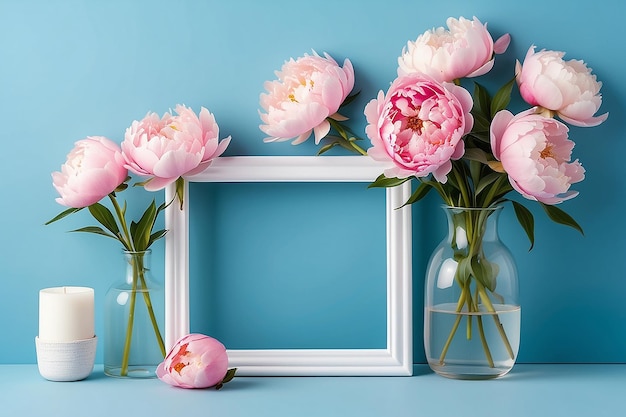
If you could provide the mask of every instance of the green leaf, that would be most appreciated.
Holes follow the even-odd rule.
[[[368,188],[381,188],[394,187],[402,184],[407,181],[411,180],[411,177],[403,178],[402,179],[398,178],[388,178],[382,173],[376,180],[368,185]]]
[[[529,251],[534,247],[534,218],[532,214],[526,207],[521,204],[514,201],[511,201],[513,205],[516,216],[519,223],[522,227],[526,233],[530,242],[530,246]]]
[[[500,198],[507,193],[510,188],[510,184],[506,175],[499,173],[495,173],[497,176],[496,180],[489,186],[485,189],[487,192],[481,196],[481,200],[483,203],[483,207],[491,206]]]
[[[496,92],[491,103],[490,115],[492,119],[497,112],[506,108],[510,102],[512,89],[516,79],[514,77]]]
[[[113,215],[109,209],[103,205],[99,203],[95,203],[88,207],[89,210],[93,217],[102,225],[114,235],[118,236],[120,232],[118,225]]]
[[[499,266],[495,263],[489,262],[485,257],[479,261],[477,256],[471,258],[471,265],[473,276],[492,292],[495,291],[497,281],[496,278],[498,274],[499,270]]]
[[[90,227],[85,227],[73,230],[70,232],[84,232],[96,234],[101,235],[112,238],[118,240],[119,240],[118,237],[111,234],[107,232],[101,228],[96,226],[88,226]]]
[[[223,380],[222,379],[222,383],[227,383],[231,381],[235,376],[237,369],[238,368],[233,368],[228,370]]]
[[[473,161],[477,161],[483,163],[483,164],[487,164],[488,158],[487,153],[482,150],[478,148],[466,148],[463,158]]]
[[[487,115],[477,110],[475,112],[474,109],[471,113],[474,119],[474,123],[473,125],[472,132],[481,131],[489,131],[490,121]]]
[[[483,165],[479,162],[471,160],[469,162],[469,169],[471,180],[474,185],[478,183],[480,180],[482,172]]]
[[[180,208],[182,211],[183,207],[184,195],[185,184],[185,180],[181,177],[180,177],[176,180],[175,185],[175,193],[180,203]]]
[[[478,116],[482,119],[488,121],[489,119],[489,111],[491,107],[491,99],[489,94],[487,90],[481,84],[474,82],[474,91],[473,95],[474,105],[473,111],[475,111],[475,116]]]
[[[342,108],[350,104],[360,93],[360,91],[346,97],[346,98],[340,106],[340,108]]]
[[[133,187],[144,187],[153,179],[151,178],[148,179],[143,181],[139,181],[133,184]]]
[[[113,193],[121,192],[127,189],[128,188],[128,184],[125,182],[124,182],[117,186]],[[127,181],[129,178],[131,177],[127,177]]]
[[[540,203],[546,212],[550,219],[557,223],[564,225],[569,226],[577,230],[584,235],[583,229],[581,227],[571,216],[561,209],[553,205],[549,205],[542,203]]]
[[[68,208],[56,216],[52,219],[46,222],[44,225],[48,225],[52,223],[79,211],[83,209],[81,208]]]
[[[482,177],[479,182],[476,186],[475,189],[476,187],[475,195],[479,195],[484,189],[492,184],[502,176],[502,174],[494,172]]]
[[[340,122],[329,117],[326,118],[326,119],[334,130],[340,135],[340,140],[342,139],[348,142],[349,138],[349,137],[348,133],[352,133],[347,131],[347,130]]]
[[[475,129],[471,131],[467,136],[466,134],[466,138],[473,138],[478,141],[485,144],[490,144],[490,139],[488,127],[486,129],[482,128],[475,127]]]
[[[160,231],[153,232],[150,236],[150,238],[147,247],[150,247],[154,242],[163,237],[167,234],[168,231],[166,230],[158,230]]]
[[[420,184],[410,197],[400,208],[401,208],[408,205],[413,204],[425,197],[432,188],[432,186],[426,183],[420,182]]]
[[[149,246],[151,232],[156,219],[157,211],[155,201],[153,200],[144,213],[138,223],[135,224],[131,224],[131,233],[135,251],[145,251]]]
[[[471,261],[468,257],[464,257],[460,259],[456,259],[458,263],[457,272],[457,277],[463,285],[465,284],[471,275],[473,275]]]
[[[222,381],[217,384],[214,386],[216,390],[220,390],[223,386],[225,384],[231,381],[234,377],[237,370],[237,368],[233,368],[228,370]]]
[[[347,137],[344,139],[339,139],[337,143],[340,146],[347,150],[352,151],[350,152],[355,152],[355,150],[352,145],[351,143],[359,139],[357,139],[353,137]]]
[[[131,221],[130,226],[130,232],[131,236],[134,236],[136,233],[137,227],[137,223],[135,221]],[[133,250],[134,251],[137,249]]]
[[[447,180],[446,185],[451,187],[459,191],[461,191],[461,187],[465,185],[465,184],[460,185],[455,175],[451,175],[455,172],[451,172],[451,174],[447,176]]]
[[[173,203],[174,199],[170,200],[172,201],[166,202],[161,203],[157,209],[157,216],[164,210]]]
[[[331,149],[336,146],[340,144],[339,140],[335,140],[335,141],[329,143],[321,147],[317,154],[318,156],[323,154]]]

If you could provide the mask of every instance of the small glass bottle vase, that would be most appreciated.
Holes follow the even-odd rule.
[[[459,208],[444,206],[448,222],[448,235],[438,246],[431,256],[426,272],[424,340],[426,357],[432,370],[443,376],[459,379],[488,379],[503,376],[511,370],[517,357],[520,335],[521,310],[518,299],[518,285],[517,268],[512,254],[499,238],[497,230],[497,222],[502,206],[487,208]]]
[[[162,333],[164,318],[164,287],[153,279],[150,269],[150,250],[142,252],[123,251],[125,271],[124,279],[111,286],[106,295],[105,302],[104,329],[104,371],[107,376],[126,378],[154,378],[157,365],[163,361],[165,351]]]

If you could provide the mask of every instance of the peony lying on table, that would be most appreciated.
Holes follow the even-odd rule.
[[[336,146],[341,146],[353,152],[364,155],[365,151],[356,144],[359,139],[342,123],[348,119],[339,113],[340,108],[350,103],[357,95],[350,95],[355,83],[353,64],[346,58],[342,68],[328,53],[322,57],[313,51],[313,55],[306,54],[302,57],[285,62],[280,71],[276,72],[277,80],[266,82],[264,86],[267,92],[260,95],[260,104],[264,112],[259,114],[263,123],[259,128],[268,136],[264,142],[279,142],[294,139],[292,144],[296,145],[304,142],[313,134],[316,146],[325,138],[328,142],[317,154],[321,154]],[[333,129],[338,135],[329,135]]]
[[[200,334],[189,334],[179,339],[174,345],[164,360],[157,368],[157,375],[159,379],[171,385],[183,388],[205,388],[214,387],[219,390],[226,383],[232,380],[235,376],[236,368],[228,370],[228,358],[226,350],[223,344],[214,338]]]

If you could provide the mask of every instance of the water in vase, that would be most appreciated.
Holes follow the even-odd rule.
[[[444,376],[463,379],[483,379],[499,377],[509,372],[513,366],[518,352],[521,316],[521,307],[494,303],[495,313],[488,312],[480,306],[477,312],[456,312],[457,305],[454,303],[436,304],[425,311],[427,323],[425,334],[425,344],[427,360],[434,371]]]

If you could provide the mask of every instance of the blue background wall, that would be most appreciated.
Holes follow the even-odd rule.
[[[512,75],[514,59],[522,59],[529,46],[567,51],[567,57],[586,60],[603,83],[603,110],[612,113],[607,122],[595,129],[572,128],[571,136],[577,143],[575,153],[587,170],[587,179],[576,187],[581,195],[562,206],[582,224],[586,236],[552,223],[536,210],[536,244],[532,253],[510,210],[502,218],[502,235],[519,261],[524,322],[519,362],[626,362],[626,275],[623,260],[626,249],[623,216],[626,186],[623,180],[625,71],[622,18],[626,10],[625,2],[610,1],[592,10],[536,0],[517,3],[494,0],[451,0],[443,2],[380,0],[302,2],[293,0],[250,1],[68,1],[0,1],[0,109],[2,116],[0,164],[3,179],[0,221],[3,245],[0,251],[0,363],[34,363],[34,337],[37,333],[38,289],[59,285],[84,285],[96,288],[96,332],[101,334],[103,294],[119,272],[119,248],[111,241],[97,236],[72,234],[65,231],[91,223],[85,214],[44,228],[43,223],[63,209],[57,204],[49,173],[58,170],[75,141],[89,135],[104,135],[120,143],[126,126],[153,110],[161,114],[181,102],[197,110],[204,105],[215,114],[223,135],[233,135],[228,155],[314,155],[317,150],[312,141],[298,146],[262,143],[257,108],[263,84],[290,57],[298,57],[313,49],[353,61],[360,96],[347,113],[357,131],[364,132],[363,106],[395,77],[396,60],[404,45],[428,28],[444,25],[448,16],[480,17],[496,37],[508,31],[513,39],[507,56],[496,59],[497,72],[503,80]],[[441,237],[444,219],[434,198],[414,207],[414,276],[415,362],[424,361],[421,334],[423,272],[429,253]],[[208,310],[197,290],[192,296],[193,330],[211,328],[204,322]],[[142,207],[153,196],[139,190],[131,196],[131,207]],[[163,266],[162,243],[155,245],[155,273]],[[274,295],[276,288],[259,286],[258,298]],[[257,186],[248,192],[257,197],[265,191]],[[303,213],[303,222],[319,214],[312,211]],[[278,205],[290,197],[272,194]],[[344,316],[340,303],[335,315]],[[516,98],[515,107],[524,105]]]

